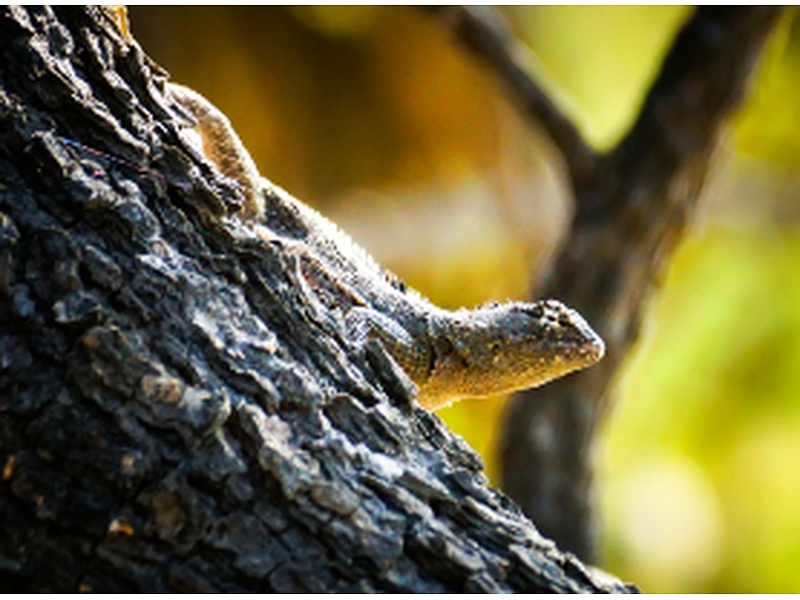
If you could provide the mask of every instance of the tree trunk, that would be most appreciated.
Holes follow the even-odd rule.
[[[0,587],[5,591],[475,592],[526,591],[568,592],[630,591],[617,581],[597,576],[542,536],[510,500],[487,487],[479,457],[433,415],[413,404],[402,378],[383,362],[372,364],[351,352],[325,298],[337,299],[337,281],[308,285],[307,266],[315,260],[279,194],[259,237],[235,215],[243,200],[236,186],[182,140],[188,116],[165,95],[165,75],[129,37],[123,11],[93,7],[9,7],[0,11],[0,487]]]

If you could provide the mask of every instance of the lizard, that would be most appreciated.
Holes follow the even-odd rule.
[[[167,83],[168,95],[194,119],[187,139],[227,177],[236,182],[245,198],[241,218],[252,223],[280,223],[283,232],[310,247],[328,275],[353,292],[347,296],[353,299],[341,307],[347,336],[355,348],[363,349],[370,340],[376,340],[416,386],[418,403],[434,411],[462,398],[500,394],[537,386],[600,361],[605,351],[604,341],[578,312],[553,299],[528,302],[491,303],[471,309],[448,310],[438,307],[383,268],[339,227],[259,174],[258,168],[226,116],[200,94],[179,84]]]

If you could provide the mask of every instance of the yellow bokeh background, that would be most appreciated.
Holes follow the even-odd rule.
[[[800,20],[791,12],[768,45],[752,96],[727,131],[695,228],[679,249],[649,309],[643,338],[619,378],[615,403],[598,448],[598,505],[603,568],[652,592],[800,592],[800,216]],[[518,118],[494,79],[421,12],[399,7],[193,8],[131,8],[132,31],[144,49],[178,81],[196,88],[228,114],[265,175],[334,219],[387,266],[441,305],[455,307],[492,299],[523,298],[562,235],[571,209],[557,161],[547,141]],[[672,38],[691,11],[684,7],[592,7],[514,7],[505,10],[515,29],[538,56],[540,71],[595,147],[610,148],[628,128]],[[503,399],[466,400],[441,412],[442,417],[484,455],[490,477],[496,477],[495,446]]]

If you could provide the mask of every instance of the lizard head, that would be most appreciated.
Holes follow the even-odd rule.
[[[533,303],[514,302],[484,306],[473,310],[454,312],[445,327],[447,331],[434,350],[435,356],[433,370],[422,392],[433,397],[451,396],[448,401],[459,397],[498,394],[534,387],[596,363],[605,353],[604,342],[579,313],[554,300],[546,300]]]
[[[495,350],[492,355],[496,363],[505,361],[530,377],[531,383],[524,387],[533,387],[594,364],[605,355],[605,343],[579,313],[556,300],[543,300],[535,303],[513,302],[495,307],[489,327],[506,336],[509,355],[506,359]]]

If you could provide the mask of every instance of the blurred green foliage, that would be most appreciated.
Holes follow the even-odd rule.
[[[800,586],[796,565],[800,554],[800,291],[800,231],[793,227],[786,230],[717,228],[683,246],[654,308],[646,340],[621,382],[621,402],[609,427],[610,439],[603,470],[604,512],[607,516],[606,547],[610,568],[633,576],[644,589],[654,592],[797,592]]]
[[[654,301],[640,348],[620,378],[618,399],[599,455],[604,568],[653,592],[800,592],[800,251],[800,176],[800,19],[788,18],[769,47],[754,96],[734,123],[738,136],[712,185],[699,230],[683,245]],[[469,305],[492,298],[521,297],[563,230],[568,203],[546,144],[517,118],[493,80],[422,14],[396,7],[196,8],[136,8],[131,9],[133,32],[147,52],[181,81],[204,93],[230,116],[265,175],[329,214],[410,283],[445,306]],[[518,31],[533,48],[567,108],[595,144],[608,148],[625,132],[677,29],[689,14],[687,7],[517,7],[505,9]],[[490,477],[496,472],[494,448],[504,400],[466,400],[439,413],[484,455]]]

